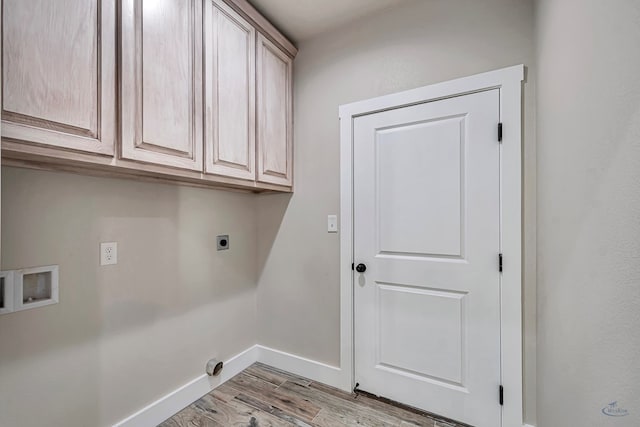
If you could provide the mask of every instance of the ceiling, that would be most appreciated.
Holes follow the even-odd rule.
[[[404,0],[248,0],[251,4],[270,20],[274,25],[295,42],[299,42],[339,26],[357,18],[399,3]]]

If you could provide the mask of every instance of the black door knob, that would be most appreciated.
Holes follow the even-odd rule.
[[[366,265],[361,263],[357,265],[355,269],[356,269],[357,272],[362,273],[366,271]]]

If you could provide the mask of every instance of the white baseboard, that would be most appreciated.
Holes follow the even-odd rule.
[[[284,352],[260,345],[256,345],[258,352],[258,361],[267,365],[322,383],[348,391],[350,387],[346,384],[350,382],[344,380],[344,372],[339,368],[299,356]]]
[[[157,425],[197,400],[256,362],[260,362],[273,367],[319,382],[345,390],[350,391],[350,380],[346,378],[343,371],[339,368],[309,359],[260,345],[254,345],[225,362],[223,371],[216,377],[211,377],[205,374],[198,377],[143,408],[137,412],[117,423],[112,427],[149,427]],[[536,427],[524,423],[523,427]]]
[[[203,374],[164,396],[114,425],[114,427],[146,427],[155,426],[222,384],[254,363],[259,362],[316,381],[329,385],[347,390],[348,386],[344,387],[343,373],[341,369],[316,361],[260,345],[254,345],[225,362],[223,370],[219,376],[213,377]]]
[[[132,415],[115,424],[114,427],[148,427],[157,425],[208,393],[242,371],[257,361],[258,353],[257,346],[253,346],[224,362],[224,367],[219,376],[213,377],[203,374],[138,411]]]

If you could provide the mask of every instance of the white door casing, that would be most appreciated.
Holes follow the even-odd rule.
[[[497,392],[500,382],[500,339],[498,257],[500,245],[499,214],[499,142],[497,136],[499,117],[499,90],[486,91],[362,116],[354,120],[354,261],[366,265],[366,271],[357,274],[354,288],[355,352],[355,378],[363,390],[479,427],[495,427],[501,422]]]
[[[500,382],[504,388],[504,405],[499,407],[502,426],[522,426],[522,368],[521,271],[522,253],[521,242],[521,87],[524,76],[524,65],[520,65],[340,106],[341,147],[341,327],[340,388],[349,389],[355,385],[354,340],[358,346],[354,333],[354,293],[359,285],[359,275],[352,270],[352,262],[359,262],[354,252],[354,171],[356,123],[361,117],[404,107],[421,105],[435,101],[497,89],[500,121],[503,125],[502,142],[498,147],[499,226],[500,230],[498,249],[503,253],[505,269],[499,276],[498,296],[499,300],[499,360]],[[427,295],[442,299],[451,306],[455,308],[456,293],[449,299],[440,296],[435,285],[427,289],[393,287],[393,280],[387,280],[392,285],[384,284],[378,288],[383,297],[414,295]],[[440,259],[455,263],[457,247],[451,241],[436,240],[442,252],[454,252],[445,254]],[[460,373],[440,359],[441,376],[447,376],[450,383]],[[401,252],[392,238],[387,238],[384,244],[391,249],[386,252]],[[398,363],[415,363],[414,361],[398,359],[398,355],[386,353],[385,357]],[[493,253],[491,266],[497,270],[497,254]],[[433,251],[433,247],[410,248],[411,250]],[[471,254],[469,245],[459,248]],[[493,396],[496,403],[499,391],[495,389]],[[363,276],[375,272],[368,270]],[[417,366],[425,370],[430,366]],[[368,391],[365,384],[360,387]],[[394,231],[402,230],[401,226]]]

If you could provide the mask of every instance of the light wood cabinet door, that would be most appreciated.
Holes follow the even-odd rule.
[[[2,87],[4,94],[2,101],[2,138],[107,155],[114,155],[116,105],[115,54],[116,21],[115,0],[3,0],[2,5]]]
[[[202,1],[194,0],[121,0],[121,121],[122,127],[121,158],[161,165],[200,171],[202,170],[202,30]]]
[[[206,0],[204,23],[205,88],[205,172],[250,180],[255,180],[255,29],[241,16],[220,0]]]
[[[292,186],[292,59],[265,37],[259,34],[257,41],[257,148],[257,181],[288,186]]]

